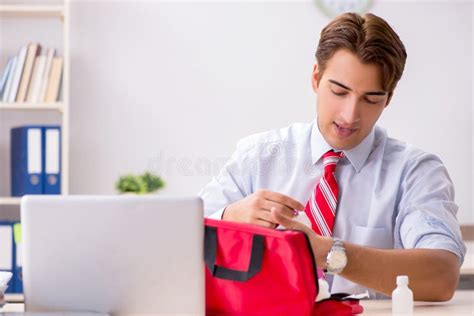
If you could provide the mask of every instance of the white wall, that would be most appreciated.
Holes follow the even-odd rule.
[[[310,86],[310,76],[320,30],[330,20],[320,13],[313,1],[255,2],[248,1],[204,2],[116,1],[77,1],[72,2],[71,51],[72,64],[71,75],[71,191],[75,194],[108,194],[114,192],[114,183],[121,174],[149,169],[162,174],[168,185],[165,194],[194,194],[209,181],[232,151],[238,139],[252,133],[280,127],[296,121],[311,121],[315,115],[315,98]],[[373,12],[385,18],[392,24],[406,45],[409,56],[406,69],[392,102],[380,121],[393,137],[399,138],[440,156],[448,168],[456,186],[460,220],[464,223],[474,223],[472,198],[474,170],[472,166],[474,142],[472,138],[473,106],[473,3],[466,1],[380,1],[375,1]]]
[[[440,156],[447,167],[454,182],[456,190],[456,200],[460,207],[459,217],[462,222],[474,222],[472,198],[473,186],[473,158],[472,149],[473,139],[472,120],[473,106],[472,88],[473,81],[472,76],[473,54],[472,46],[474,34],[472,30],[473,17],[472,10],[473,2],[449,1],[425,1],[399,6],[395,1],[379,6],[380,10],[375,10],[393,24],[407,47],[408,57],[405,73],[399,84],[395,103],[389,107],[380,120],[380,124],[386,127],[393,137],[405,140]]]
[[[148,167],[161,173],[168,183],[167,193],[194,194],[206,183],[232,151],[237,140],[247,134],[289,124],[294,121],[311,120],[314,114],[313,96],[310,86],[310,77],[316,40],[320,27],[326,22],[312,3],[279,3],[273,4],[238,2],[219,4],[214,2],[202,3],[162,3],[146,2],[139,5],[121,1],[111,4],[105,2],[74,6],[73,17],[72,77],[75,78],[72,89],[72,158],[72,166],[82,164],[86,168],[73,168],[71,176],[82,180],[73,182],[72,191],[84,193],[111,193],[117,176],[129,171],[140,172]],[[83,152],[90,150],[96,153],[84,156]],[[206,171],[206,166],[213,166],[214,170]]]

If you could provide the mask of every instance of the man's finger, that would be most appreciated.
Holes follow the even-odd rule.
[[[271,211],[272,221],[276,222],[278,224],[283,226],[288,229],[299,230],[304,232],[307,233],[309,228],[305,225],[297,221],[291,219],[285,216],[275,208],[272,208]]]
[[[267,200],[263,200],[261,204],[261,207],[266,210],[270,213],[271,208],[274,207],[285,216],[291,218],[296,217],[294,216],[298,215],[298,211],[295,212],[292,208],[290,208],[287,206],[273,201]]]
[[[291,209],[295,210],[300,211],[304,210],[304,206],[301,203],[290,197],[280,193],[271,191],[264,191],[264,198],[268,200],[282,204],[286,206]]]
[[[250,223],[253,224],[264,227],[269,228],[275,228],[276,224],[274,224],[274,223],[259,219],[256,219]]]
[[[272,217],[271,212],[268,210],[262,210],[264,209],[260,210],[255,213],[256,217],[256,219],[263,220],[269,222],[274,225],[276,225],[276,223]]]

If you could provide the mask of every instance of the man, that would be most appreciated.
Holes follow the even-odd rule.
[[[317,118],[312,124],[294,124],[280,130],[257,134],[241,140],[235,153],[220,173],[199,193],[204,201],[206,217],[255,224],[272,228],[278,225],[304,231],[310,238],[317,266],[328,270],[331,292],[359,293],[369,288],[372,298],[390,295],[396,285],[396,275],[407,275],[416,300],[445,301],[451,298],[456,288],[465,251],[456,217],[457,207],[454,202],[454,189],[446,169],[437,157],[389,137],[384,129],[375,125],[383,110],[388,106],[398,81],[402,75],[407,55],[403,44],[392,28],[382,19],[372,14],[360,15],[348,13],[335,18],[322,30],[312,76],[312,85],[317,97]],[[302,214],[306,214],[311,223],[310,227],[296,220]]]

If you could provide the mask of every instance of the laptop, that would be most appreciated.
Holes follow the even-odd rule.
[[[159,315],[205,315],[205,292],[203,246],[204,232],[203,205],[199,197],[173,198],[154,196],[37,196],[31,195],[21,198],[21,215],[23,239],[23,273],[25,308],[26,312],[68,312],[107,313],[114,315],[148,314]]]

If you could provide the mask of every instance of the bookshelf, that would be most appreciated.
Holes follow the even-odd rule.
[[[0,197],[0,205],[20,205],[21,198],[19,197]]]
[[[49,103],[4,103],[0,102],[0,110],[13,110],[11,111],[26,110],[30,111],[39,110],[37,111],[46,110],[55,110],[61,112],[63,112],[64,104],[63,102]]]
[[[0,15],[7,16],[11,16],[15,17],[19,16],[46,17],[58,17],[62,18],[64,15],[64,6],[60,5],[36,5],[14,4],[5,4],[0,6]]]
[[[70,5],[69,0],[63,0],[58,4],[51,5],[47,4],[43,5],[36,1],[30,4],[21,4],[17,3],[7,4],[0,4],[0,19],[7,18],[15,18],[19,17],[26,18],[31,18],[60,19],[62,27],[62,55],[63,59],[62,88],[62,100],[59,102],[46,103],[42,102],[38,103],[22,103],[8,103],[0,102],[0,112],[7,112],[17,111],[28,112],[36,112],[40,111],[60,113],[61,119],[61,194],[65,195],[69,194],[69,132],[70,128],[69,121],[69,114],[70,78],[69,74],[70,70],[69,38],[70,30],[70,13],[69,15]],[[0,210],[2,206],[20,206],[21,197],[0,196]],[[0,180],[4,182],[10,181],[9,177]],[[34,33],[32,30],[32,36],[31,41],[34,42]],[[9,146],[6,152],[9,155]],[[10,170],[6,173],[10,175]],[[1,156],[0,159],[5,159]]]

